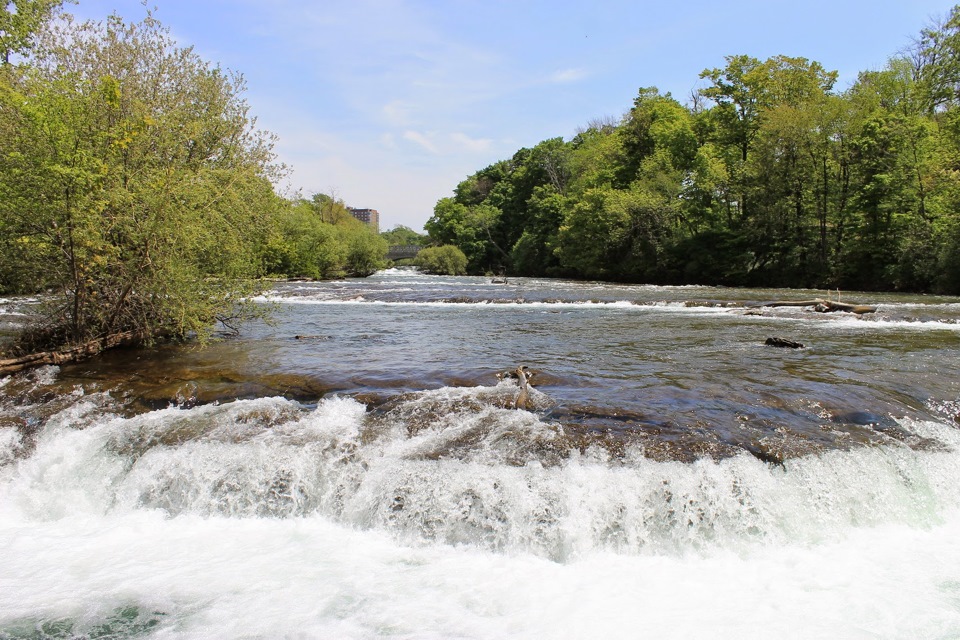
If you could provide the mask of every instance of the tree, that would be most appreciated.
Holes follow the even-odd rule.
[[[264,273],[274,276],[320,279],[345,275],[345,266],[347,259],[347,246],[342,242],[333,225],[324,223],[309,201],[301,200],[290,203],[274,215],[268,238],[261,249],[261,258]]]
[[[366,224],[351,217],[350,219],[335,226],[341,242],[346,246],[346,257],[344,265],[344,269],[348,275],[366,277],[383,268],[387,265],[385,257],[388,250],[387,241]]]
[[[0,9],[0,54],[3,64],[10,64],[12,55],[24,55],[30,50],[34,36],[56,13],[63,4],[63,0],[7,0]]]
[[[457,186],[454,198],[440,200],[428,228],[434,242],[457,244],[466,253],[472,273],[504,263],[516,273],[653,282],[956,291],[960,280],[960,47],[960,5],[944,20],[926,29],[906,56],[892,58],[883,70],[863,72],[854,86],[840,95],[833,90],[838,74],[807,58],[777,55],[762,61],[746,55],[728,56],[724,67],[702,71],[705,86],[693,92],[689,107],[652,88],[641,88],[629,112],[619,122],[608,118],[583,128],[568,142],[556,137],[482,169]]]
[[[762,97],[760,84],[762,77],[759,60],[745,55],[726,56],[727,65],[724,69],[717,68],[705,70],[700,74],[700,78],[709,79],[712,85],[700,91],[702,95],[714,101],[717,105],[717,110],[713,113],[721,124],[721,130],[728,136],[722,142],[734,145],[740,152],[740,162],[746,163],[750,146],[759,128],[759,118]]]
[[[913,68],[914,77],[918,86],[925,110],[930,113],[957,105],[960,100],[960,4],[953,7],[948,16],[928,26],[913,42],[908,52]]]
[[[561,272],[559,260],[555,252],[559,245],[558,232],[563,221],[568,200],[551,186],[542,185],[536,188],[526,204],[526,220],[521,234],[511,249],[511,260],[514,271],[519,274],[536,276],[555,275]]]
[[[492,232],[500,212],[490,205],[479,204],[468,207],[451,198],[442,198],[435,207],[434,214],[424,225],[432,242],[437,245],[454,245],[467,257],[468,272],[481,274],[495,263],[497,250],[492,241]]]
[[[685,171],[690,169],[696,156],[698,143],[693,126],[693,118],[690,112],[668,94],[661,96],[655,87],[641,89],[633,107],[618,130],[622,140],[624,156],[620,184],[625,187],[638,178],[642,163],[658,150],[664,150],[668,155],[663,158],[669,160],[670,169]]]
[[[423,246],[428,240],[427,236],[416,232],[412,229],[403,225],[397,225],[389,231],[380,232],[380,236],[390,245],[410,245]]]
[[[671,208],[676,205],[636,183],[629,191],[603,188],[589,190],[567,215],[559,231],[559,254],[561,265],[589,278],[640,281],[656,281],[662,264],[661,260],[669,230],[668,220],[672,214]]]
[[[256,312],[248,301],[258,267],[255,250],[279,203],[271,186],[281,170],[274,162],[271,137],[255,128],[242,97],[243,78],[202,61],[190,48],[178,48],[166,30],[149,14],[141,23],[126,23],[114,15],[105,22],[77,24],[68,19],[41,32],[28,67],[2,92],[0,110],[0,223],[6,242],[22,246],[15,272],[35,274],[36,281],[51,288],[56,298],[42,324],[31,332],[23,348],[74,344],[122,333],[135,334],[141,341],[163,336],[208,336],[217,319],[229,325]]]
[[[349,276],[367,276],[386,266],[387,241],[374,232],[369,226],[351,216],[342,203],[334,198],[320,194],[308,199],[299,198],[291,201],[275,213],[268,229],[267,237],[258,248],[259,259],[262,265],[262,272],[275,277],[282,276],[299,278],[324,279]]]

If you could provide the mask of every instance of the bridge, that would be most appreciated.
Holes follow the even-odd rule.
[[[390,245],[386,257],[389,260],[394,261],[402,259],[411,258],[415,257],[423,247],[416,245]]]

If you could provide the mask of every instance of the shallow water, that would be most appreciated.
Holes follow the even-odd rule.
[[[95,361],[0,381],[0,638],[94,637],[409,638],[943,638],[960,637],[960,430],[960,299],[843,293],[843,300],[879,304],[878,313],[861,317],[788,308],[752,308],[765,300],[825,297],[828,292],[646,287],[520,279],[499,286],[479,278],[437,278],[406,271],[387,271],[366,280],[279,285],[265,301],[277,304],[277,321],[203,350],[175,347],[110,353]],[[520,364],[537,371],[531,411],[513,409],[517,384],[494,375]],[[764,346],[771,335],[805,343],[801,350]]]

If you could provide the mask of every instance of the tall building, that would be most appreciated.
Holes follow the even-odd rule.
[[[367,224],[373,228],[375,232],[379,233],[379,213],[376,209],[347,207],[348,210],[352,216],[358,220]]]

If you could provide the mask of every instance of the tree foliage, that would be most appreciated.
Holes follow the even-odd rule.
[[[414,259],[414,264],[424,272],[439,275],[463,275],[467,273],[468,258],[458,247],[451,245],[444,245],[435,247],[429,247],[420,251]]]
[[[903,54],[892,58],[884,69],[861,73],[856,83],[840,93],[834,89],[838,74],[807,58],[780,55],[763,60],[744,55],[727,56],[723,67],[703,70],[700,88],[687,106],[652,87],[641,88],[631,108],[619,122],[601,121],[580,130],[571,140],[552,138],[474,173],[457,186],[452,197],[440,199],[426,228],[433,243],[457,245],[466,256],[471,274],[505,270],[517,275],[552,275],[643,282],[960,292],[960,75],[960,7],[955,7],[946,18],[926,28]]]
[[[39,322],[25,331],[12,352],[83,345],[77,352],[89,353],[99,344],[116,344],[120,339],[147,342],[160,338],[209,337],[217,322],[233,330],[241,320],[263,314],[263,307],[250,302],[252,294],[266,286],[263,276],[326,278],[369,275],[386,265],[387,241],[351,215],[342,201],[327,193],[289,199],[278,197],[273,188],[286,170],[274,160],[272,135],[257,129],[244,98],[243,76],[203,61],[190,47],[180,47],[149,10],[141,22],[129,23],[114,14],[102,22],[77,22],[59,10],[63,0],[11,0],[0,8],[0,293],[43,292],[48,305]]]
[[[386,241],[388,245],[402,245],[423,246],[429,241],[426,235],[418,233],[412,229],[403,225],[396,225],[392,230],[380,232],[380,236]]]
[[[0,87],[0,226],[4,253],[2,289],[49,287],[55,297],[44,325],[31,334],[37,344],[76,343],[130,330],[144,337],[208,335],[216,319],[228,324],[251,311],[243,302],[250,291],[250,277],[257,274],[256,248],[278,202],[270,181],[278,176],[270,136],[256,129],[242,96],[243,78],[205,63],[189,48],[178,47],[165,29],[149,15],[140,23],[126,23],[114,15],[105,22],[76,24],[68,18],[39,32],[29,64],[7,70]]]
[[[310,199],[299,198],[289,202],[274,214],[272,225],[260,252],[263,272],[271,276],[323,279],[351,276],[367,276],[386,265],[387,242],[365,224],[353,218],[342,201],[325,194],[317,194]]]
[[[31,48],[35,35],[58,11],[63,4],[63,0],[6,0],[0,8],[0,62],[10,65],[12,56],[26,54]]]

